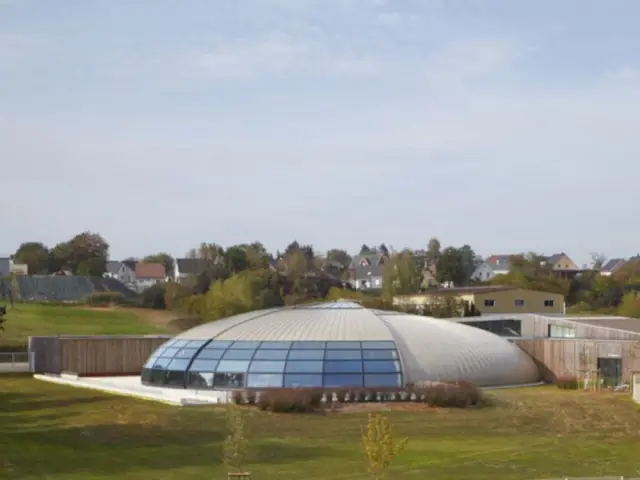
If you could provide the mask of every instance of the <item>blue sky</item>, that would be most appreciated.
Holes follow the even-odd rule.
[[[363,243],[420,248],[434,235],[445,244],[470,244],[482,255],[530,250],[548,253],[565,250],[580,263],[588,261],[590,252],[603,252],[611,257],[635,255],[640,249],[638,178],[640,174],[640,35],[637,31],[640,1],[536,0],[240,0],[192,1],[0,0],[0,154],[3,184],[0,198],[1,252],[12,252],[25,239],[54,244],[86,229],[100,232],[109,241],[114,258],[165,250],[177,256],[204,240],[226,245],[260,239],[273,251],[296,239],[322,250],[338,246],[354,251]]]

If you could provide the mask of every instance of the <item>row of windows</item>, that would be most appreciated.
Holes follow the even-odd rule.
[[[282,350],[297,349],[394,349],[396,344],[392,341],[315,341],[247,341],[197,340],[184,340],[174,339],[165,343],[162,347],[170,347],[179,348],[188,347],[197,348],[207,344],[207,347],[223,349],[270,349]]]
[[[143,383],[148,384],[184,387],[198,389],[225,388],[297,388],[323,387],[330,388],[354,388],[358,387],[373,388],[402,387],[402,374],[291,374],[243,373],[179,372],[145,369],[142,374]]]
[[[190,360],[178,358],[173,359],[157,358],[151,358],[144,367],[159,370],[182,371],[188,370],[200,372],[263,373],[401,373],[400,361],[375,360],[371,361],[356,361],[352,360],[338,361],[291,361],[233,360],[194,359],[190,366]]]
[[[193,358],[215,360],[393,360],[399,358],[396,350],[320,350],[238,350],[211,348],[207,346],[199,352],[197,348],[186,347],[182,348],[167,347],[156,350],[150,359],[160,358],[171,359],[189,359]]]
[[[576,331],[574,327],[569,326],[553,325],[548,325],[548,336],[555,338],[575,338],[576,334]]]
[[[493,307],[497,304],[496,300],[492,299],[485,299],[484,302],[484,306],[487,307]],[[520,307],[524,307],[525,305],[525,300],[523,299],[515,299],[514,302],[514,306]],[[544,300],[544,303],[543,303],[545,307],[553,307],[555,303],[554,300],[550,299],[548,300]]]

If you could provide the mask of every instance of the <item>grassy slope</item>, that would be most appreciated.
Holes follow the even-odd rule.
[[[66,334],[88,335],[93,334],[140,334],[163,333],[169,331],[167,326],[156,321],[146,320],[144,311],[136,312],[125,310],[108,310],[90,309],[73,307],[25,304],[18,304],[7,313],[4,332],[0,334],[0,352],[5,346],[27,345],[28,336]]]
[[[169,480],[226,478],[219,460],[224,436],[224,407],[199,407],[179,408],[49,384],[26,378],[4,377],[0,379],[0,478],[71,480],[107,479],[116,476],[130,480],[157,479]],[[389,479],[530,479],[569,476],[625,475],[638,477],[640,442],[640,410],[627,399],[608,394],[560,391],[551,387],[495,392],[500,406],[482,410],[433,410],[425,412],[389,412],[397,436],[409,436],[408,449],[399,457]],[[345,413],[306,416],[257,413],[251,423],[254,434],[250,469],[255,480],[283,479],[366,479],[359,443],[362,427],[366,421],[365,414]]]

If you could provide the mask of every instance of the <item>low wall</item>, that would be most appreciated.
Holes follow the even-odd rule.
[[[71,372],[80,376],[114,376],[139,375],[144,364],[153,351],[170,338],[170,336],[146,335],[142,336],[67,336],[45,337],[29,337],[29,351],[32,355],[33,360],[32,371],[36,373],[46,373],[59,374],[63,372]]]

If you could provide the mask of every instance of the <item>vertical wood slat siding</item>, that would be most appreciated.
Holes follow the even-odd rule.
[[[72,372],[80,376],[139,375],[144,364],[153,351],[165,342],[168,338],[134,338],[130,337],[124,338],[68,338],[60,338],[60,366],[62,372]]]
[[[597,370],[597,357],[619,356],[622,360],[622,381],[630,381],[632,372],[640,367],[640,343],[629,341],[617,341],[574,339],[551,340],[547,339],[521,339],[513,342],[531,356],[538,365],[543,379],[547,381],[553,381],[562,376],[584,376],[586,372],[580,371],[584,369],[592,371]],[[582,354],[585,358],[586,362],[580,360]]]
[[[32,363],[31,368],[34,373],[60,373],[60,346],[59,337],[29,337],[28,349]]]

